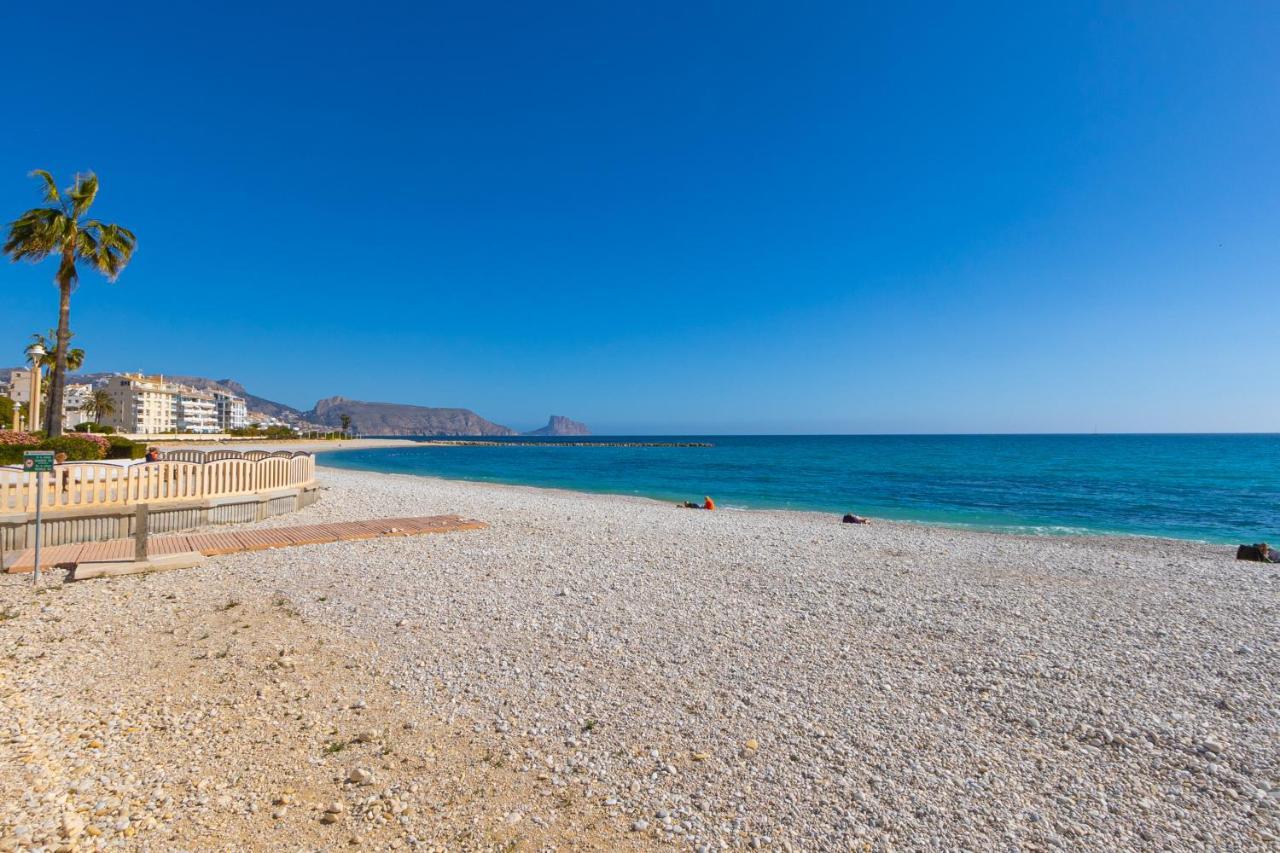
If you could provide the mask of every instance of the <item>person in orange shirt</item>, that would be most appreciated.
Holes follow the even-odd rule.
[[[715,510],[715,504],[711,497],[707,496],[704,496],[705,503],[703,508],[707,510]]]

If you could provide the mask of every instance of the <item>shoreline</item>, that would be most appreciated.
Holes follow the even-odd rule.
[[[1104,542],[1131,540],[1135,543],[1161,543],[1173,546],[1196,546],[1214,549],[1234,549],[1235,544],[1204,539],[1181,538],[1155,534],[1144,534],[1121,531],[1107,532],[1076,528],[1032,531],[1024,529],[958,522],[887,518],[882,516],[866,516],[875,525],[1012,537],[1033,541],[1056,540],[1100,540]],[[641,501],[647,504],[675,508],[672,500],[644,495],[605,491],[591,491],[562,487],[480,480],[404,472],[377,471],[369,469],[325,465],[322,451],[317,451],[317,467],[328,471],[372,474],[381,476],[406,477],[477,486],[510,489],[524,489],[587,497]],[[838,521],[844,512],[803,509],[718,505],[716,512],[790,515],[828,521],[835,517]]]
[[[256,439],[249,436],[232,440],[208,441],[161,440],[145,442],[149,446],[155,446],[161,449],[177,449],[221,450],[288,449],[316,453],[339,450],[380,449],[419,446],[421,442],[405,439],[378,438],[321,440],[311,439]]]

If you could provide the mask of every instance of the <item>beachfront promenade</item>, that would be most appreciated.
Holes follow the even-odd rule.
[[[148,556],[195,554],[210,557],[244,552],[390,537],[400,537],[485,529],[484,522],[452,515],[375,519],[338,523],[280,527],[263,530],[234,530],[227,532],[196,532],[155,537],[148,542]],[[127,562],[134,558],[135,541],[128,539],[111,539],[90,543],[55,546],[42,550],[39,567],[77,566],[87,563]],[[4,570],[10,573],[31,572],[35,567],[34,549],[26,549],[4,564]]]
[[[48,546],[133,536],[137,507],[147,505],[150,529],[157,532],[186,529],[203,525],[250,521],[299,509],[316,500],[315,460],[311,453],[219,450],[208,452],[186,450],[170,452],[162,461],[145,463],[75,462],[57,466],[51,474],[33,474],[14,468],[0,469],[0,550],[13,551],[33,544],[36,510],[41,510],[44,543]]]

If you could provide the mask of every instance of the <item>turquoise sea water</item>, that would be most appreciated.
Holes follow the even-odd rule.
[[[1280,541],[1280,434],[1260,435],[811,436],[631,437],[594,441],[696,440],[714,442],[711,448],[547,447],[557,440],[514,439],[499,447],[431,447],[337,451],[324,454],[320,464],[346,468],[644,496],[673,501],[713,496],[721,507],[812,510],[1033,533],[1123,533],[1228,542]]]

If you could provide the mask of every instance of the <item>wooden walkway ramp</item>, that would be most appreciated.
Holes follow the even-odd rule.
[[[195,552],[210,556],[301,545],[483,529],[487,524],[453,515],[381,519],[351,522],[213,532],[158,535],[149,538],[148,556]],[[134,539],[113,539],[97,542],[41,548],[41,569],[90,562],[134,559]],[[9,573],[32,572],[34,565],[34,550],[27,549],[12,555],[5,555],[5,567]]]

